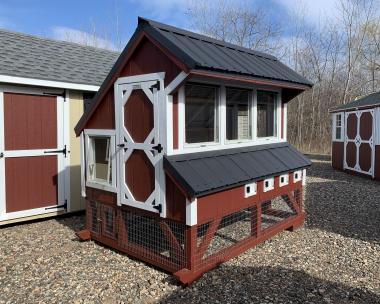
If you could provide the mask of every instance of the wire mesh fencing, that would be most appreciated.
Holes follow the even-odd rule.
[[[299,189],[266,201],[256,203],[249,207],[199,225],[190,227],[183,223],[147,214],[95,202],[87,202],[87,226],[90,231],[101,238],[105,238],[113,241],[119,249],[165,269],[174,272],[183,269],[198,270],[229,259],[233,252],[242,252],[249,248],[249,244],[271,231],[286,221],[297,216],[303,212],[302,199],[302,193]]]

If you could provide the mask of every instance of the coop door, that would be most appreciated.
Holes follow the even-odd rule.
[[[162,163],[164,148],[160,139],[160,119],[162,119],[160,112],[160,106],[164,103],[160,99],[161,94],[160,90],[163,86],[161,74],[147,74],[131,77],[120,78],[116,83],[115,92],[117,96],[116,120],[118,125],[117,130],[117,146],[119,177],[119,192],[118,203],[121,205],[126,205],[156,213],[159,213],[164,216],[163,174]]]
[[[345,134],[345,149],[344,153],[345,157],[344,168],[372,176],[374,175],[374,144],[373,140],[374,122],[374,110],[364,110],[360,111],[347,112],[345,116],[346,127]]]

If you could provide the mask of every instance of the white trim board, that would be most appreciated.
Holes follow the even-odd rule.
[[[91,91],[95,92],[99,90],[100,86],[84,84],[71,83],[67,82],[56,81],[48,80],[37,79],[21,77],[2,75],[0,75],[0,82],[12,84],[16,84],[36,86],[48,87],[68,89],[86,91]]]

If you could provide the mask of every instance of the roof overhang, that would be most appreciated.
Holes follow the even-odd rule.
[[[329,110],[329,113],[337,113],[342,112],[353,111],[369,109],[377,107],[380,107],[380,103],[376,103],[378,104],[366,105],[353,107],[341,108],[337,108]]]
[[[234,82],[239,83],[243,83],[255,85],[264,85],[276,87],[281,88],[285,88],[298,90],[303,91],[307,90],[311,88],[311,86],[307,85],[288,82],[278,80],[274,80],[249,76],[232,74],[217,72],[201,70],[191,70],[189,74],[190,74],[190,78],[195,78],[199,77],[216,79],[224,81]]]
[[[17,84],[22,85],[37,86],[44,87],[59,88],[76,90],[83,91],[88,91],[95,92],[99,90],[99,86],[86,84],[81,84],[65,82],[50,80],[37,79],[21,77],[4,75],[0,75],[0,83]]]

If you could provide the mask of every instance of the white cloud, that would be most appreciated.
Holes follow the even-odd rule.
[[[305,15],[307,21],[317,24],[325,21],[328,18],[335,18],[338,14],[339,8],[339,4],[338,0],[320,0],[316,1],[308,0],[292,0],[294,1],[286,0],[275,0],[287,9],[290,13],[294,11],[294,9],[298,10],[302,10]]]
[[[116,45],[110,40],[105,38],[101,38],[100,36],[95,33],[90,33],[83,31],[71,28],[59,26],[52,27],[52,34],[54,39],[61,40],[78,43],[84,45],[113,50],[117,50]]]

